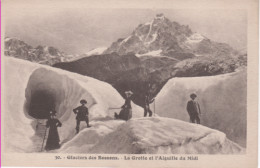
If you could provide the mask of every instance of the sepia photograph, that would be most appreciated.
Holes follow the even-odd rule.
[[[2,109],[1,117],[2,155],[34,155],[38,158],[52,156],[51,162],[55,162],[55,158],[59,160],[89,160],[90,153],[97,158],[93,160],[118,160],[118,162],[126,160],[156,160],[181,160],[179,155],[189,160],[199,160],[200,155],[217,156],[246,157],[252,149],[248,145],[251,141],[249,114],[252,118],[257,118],[257,105],[249,112],[249,103],[256,101],[248,88],[253,86],[248,75],[253,70],[249,68],[248,28],[251,23],[247,8],[199,8],[188,5],[184,7],[144,7],[126,7],[115,7],[107,2],[97,7],[98,1],[90,5],[91,1],[59,1],[55,3],[51,1],[23,1],[11,0],[3,2],[2,21]],[[12,161],[9,156],[6,160],[7,165],[12,165]],[[42,166],[49,160],[42,160]],[[249,57],[255,57],[257,63],[257,55]]]

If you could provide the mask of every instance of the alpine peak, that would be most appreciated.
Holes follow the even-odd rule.
[[[115,52],[121,55],[125,55],[130,52],[132,52],[138,55],[146,55],[152,53],[156,51],[161,51],[159,56],[167,56],[172,57],[179,53],[187,53],[192,54],[196,56],[205,56],[209,55],[218,57],[220,55],[232,56],[235,51],[227,44],[215,42],[200,34],[192,31],[188,25],[182,25],[177,22],[169,20],[163,13],[160,13],[155,15],[154,19],[152,21],[141,24],[127,37],[121,38],[112,44],[104,53],[111,53]]]
[[[158,14],[157,13],[154,19],[157,20],[164,20],[165,18],[164,14],[162,13]]]

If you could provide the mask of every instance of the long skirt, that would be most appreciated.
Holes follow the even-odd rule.
[[[45,149],[48,150],[52,150],[60,148],[60,144],[59,143],[60,141],[58,133],[57,127],[50,127],[49,132],[48,138],[46,144]]]
[[[116,112],[115,114],[115,118],[117,119],[121,119],[126,121],[131,119],[132,117],[132,109],[122,109],[119,114],[119,116]]]

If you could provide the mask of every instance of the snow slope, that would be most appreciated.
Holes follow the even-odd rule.
[[[4,68],[5,72],[4,77],[4,88],[3,90],[4,96],[3,100],[9,100],[3,103],[5,124],[4,127],[5,136],[4,141],[6,144],[7,151],[23,152],[38,152],[39,148],[35,151],[35,142],[32,140],[35,133],[35,129],[36,119],[31,117],[28,113],[32,95],[44,92],[54,100],[58,118],[63,124],[59,131],[61,142],[62,143],[69,141],[75,134],[75,116],[72,109],[80,105],[79,102],[81,98],[87,99],[90,112],[90,121],[106,119],[111,119],[116,110],[112,110],[109,108],[120,107],[125,102],[117,91],[110,85],[92,78],[83,76],[47,66],[36,64],[26,61],[20,60],[13,58],[4,58],[5,63]],[[133,107],[133,117],[143,116],[142,109],[134,104]],[[85,126],[85,124],[81,124],[81,126]]]
[[[112,127],[115,123],[106,124],[100,125],[99,129],[86,130],[73,139],[72,141],[59,150],[59,152],[66,152],[91,153],[98,154],[96,153],[115,154],[188,154],[241,154],[246,151],[238,145],[227,139],[224,133],[199,125],[189,123],[178,120],[166,118],[157,117],[155,118],[140,118],[131,120],[120,125],[114,131],[110,128],[108,126]],[[102,131],[97,132],[100,128]]]
[[[198,43],[207,38],[202,35],[198,33],[195,33],[193,34],[189,37],[186,39],[186,43],[192,43],[190,44],[194,43]]]
[[[139,54],[134,54],[138,57],[145,56],[162,56],[160,55],[162,51],[163,50],[154,50],[156,51],[147,52],[149,53]]]
[[[33,95],[46,93],[49,97],[54,102],[58,118],[63,124],[58,130],[61,141],[61,148],[50,152],[75,153],[133,153],[137,154],[144,153],[199,153],[222,154],[233,154],[244,153],[244,149],[227,139],[224,133],[202,126],[172,119],[159,117],[153,118],[140,118],[143,114],[143,110],[139,107],[133,104],[133,119],[127,122],[120,120],[113,120],[113,114],[116,111],[110,108],[119,107],[124,103],[123,99],[114,88],[110,85],[92,78],[50,67],[12,58],[5,57],[4,59],[3,94],[3,100],[9,100],[2,103],[2,116],[4,121],[3,130],[3,150],[6,152],[37,152],[41,149],[42,139],[37,136],[36,124],[37,120],[27,113],[33,100]],[[72,109],[79,105],[79,100],[83,98],[87,100],[90,113],[91,128],[86,128],[86,124],[81,124],[81,128],[79,134],[75,135],[75,116],[72,112]]]
[[[198,77],[176,78],[171,79],[167,83],[156,97],[156,113],[161,116],[179,119],[189,122],[189,116],[186,110],[186,104],[189,99],[189,95],[192,93],[196,93],[198,95],[197,99],[200,104],[202,112],[201,121],[202,124],[211,128],[219,130],[227,134],[227,137],[245,147],[246,146],[246,142],[247,108],[247,94],[246,90],[247,86],[246,70],[242,70],[234,73],[208,77]]]
[[[104,53],[104,51],[108,48],[106,47],[98,47],[100,48],[96,48],[91,50],[84,54],[80,55],[75,55],[75,56],[70,58],[69,61],[69,62],[78,60],[84,58],[84,57],[88,57],[94,55],[100,55]]]
[[[100,55],[108,48],[106,47],[99,47],[101,48],[96,48],[87,52],[85,55],[89,56],[94,55]]]

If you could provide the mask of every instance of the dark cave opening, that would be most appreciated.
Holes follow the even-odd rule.
[[[51,109],[55,108],[55,100],[53,95],[49,93],[45,90],[40,90],[33,92],[33,94],[31,95],[31,99],[28,111],[28,114],[32,117],[36,119],[48,119],[49,115]]]

